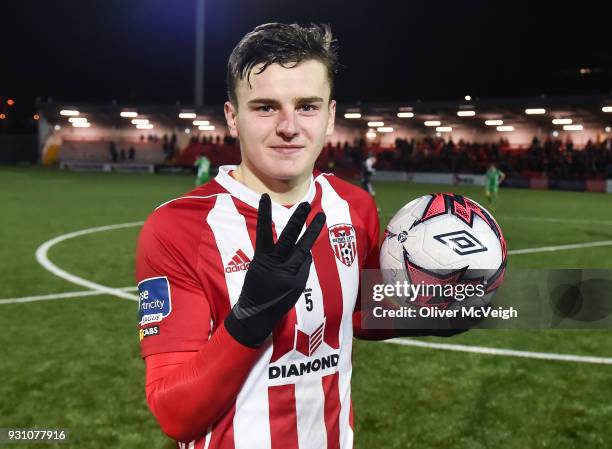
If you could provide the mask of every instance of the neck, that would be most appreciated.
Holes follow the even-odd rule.
[[[285,205],[293,205],[302,199],[306,194],[310,186],[311,173],[310,172],[299,178],[286,180],[270,178],[258,173],[250,168],[243,161],[233,173],[233,177],[239,182],[259,194],[268,193],[272,201],[278,204]]]

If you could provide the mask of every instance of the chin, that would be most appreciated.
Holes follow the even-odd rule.
[[[304,161],[298,160],[299,161],[291,160],[279,160],[277,159],[268,166],[269,170],[265,171],[273,178],[281,180],[289,180],[301,177],[306,173],[309,175],[312,171],[313,165],[308,164]]]
[[[281,180],[288,181],[299,177],[304,174],[304,170],[300,170],[295,168],[291,169],[278,169],[271,171],[271,176],[276,179]]]

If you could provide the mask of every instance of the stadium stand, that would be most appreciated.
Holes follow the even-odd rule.
[[[61,144],[59,157],[61,162],[95,162],[100,163],[105,162],[132,162],[144,164],[160,164],[164,162],[166,158],[161,143],[157,142],[112,141],[102,140],[93,141],[77,140],[68,140],[64,139]],[[111,149],[113,144],[117,153],[116,161],[113,161]],[[130,157],[130,148],[134,148],[133,157]]]
[[[528,179],[527,185],[537,188],[546,184],[542,179],[574,181],[583,181],[595,186],[597,182],[612,177],[612,138],[596,143],[590,141],[582,148],[575,147],[571,140],[548,139],[542,143],[535,136],[530,146],[526,148],[510,146],[507,140],[502,139],[493,143],[468,142],[461,140],[455,143],[452,139],[434,138],[429,137],[422,139],[397,139],[393,146],[369,145],[362,139],[357,139],[352,145],[347,142],[327,143],[316,163],[317,168],[324,171],[330,171],[347,178],[354,178],[358,176],[361,163],[367,154],[374,154],[377,158],[377,170],[440,173],[484,173],[490,164],[494,163],[510,177],[523,177]],[[201,139],[194,137],[174,157],[169,159],[160,142],[150,141],[106,141],[63,140],[59,156],[61,162],[100,163],[132,163],[158,165],[164,164],[187,167],[192,165],[201,154],[207,156],[213,167],[240,163],[240,149],[236,143],[211,143],[214,139]],[[117,155],[113,162],[111,147],[114,143]],[[134,148],[134,157],[130,159],[129,148]]]
[[[611,99],[604,95],[552,98],[480,99],[465,105],[463,101],[419,102],[411,104],[346,104],[339,107],[335,129],[316,163],[317,168],[352,180],[359,179],[362,161],[370,154],[375,155],[379,179],[402,179],[415,182],[477,182],[490,164],[494,163],[507,174],[506,186],[527,188],[612,191],[612,152]],[[227,133],[221,107],[185,108],[180,106],[108,105],[60,105],[48,102],[39,104],[39,161],[64,168],[112,171],[138,171],[184,173],[193,171],[193,164],[200,155],[208,156],[213,170],[220,165],[237,164],[240,160],[240,147]],[[67,112],[89,122],[87,127],[79,128]],[[540,115],[529,115],[526,108],[535,105],[542,107]],[[473,111],[470,117],[463,117],[460,113],[467,110]],[[572,126],[558,126],[571,122]]]
[[[404,139],[397,139],[394,148],[368,148],[378,157],[377,168],[387,170],[400,170],[451,173],[483,173],[490,163],[495,163],[508,174],[532,177],[545,176],[553,178],[582,180],[591,179],[603,179],[612,176],[612,138],[596,143],[590,141],[582,148],[575,147],[571,140],[548,139],[542,143],[535,136],[529,148],[511,147],[505,139],[495,143],[482,143],[459,141],[455,143],[452,139],[430,138],[408,141]]]
[[[212,166],[217,166],[231,164],[240,164],[240,150],[239,146],[235,145],[203,143],[196,139],[192,139],[187,146],[180,152],[175,161],[176,165],[192,166],[199,156],[205,155],[210,161]]]

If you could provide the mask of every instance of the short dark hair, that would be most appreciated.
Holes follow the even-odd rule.
[[[267,23],[258,26],[252,31],[245,35],[231,53],[228,61],[227,76],[227,83],[228,97],[233,104],[237,106],[235,91],[238,80],[247,79],[255,66],[263,64],[255,73],[260,74],[271,64],[276,63],[284,67],[292,67],[306,60],[316,60],[322,63],[326,68],[332,96],[334,89],[334,80],[338,67],[337,49],[329,25],[312,25],[305,27],[295,24]]]

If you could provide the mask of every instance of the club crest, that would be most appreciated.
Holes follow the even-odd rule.
[[[352,225],[348,224],[337,224],[328,228],[330,241],[332,247],[335,255],[338,260],[347,266],[351,266],[356,256],[356,234]]]

